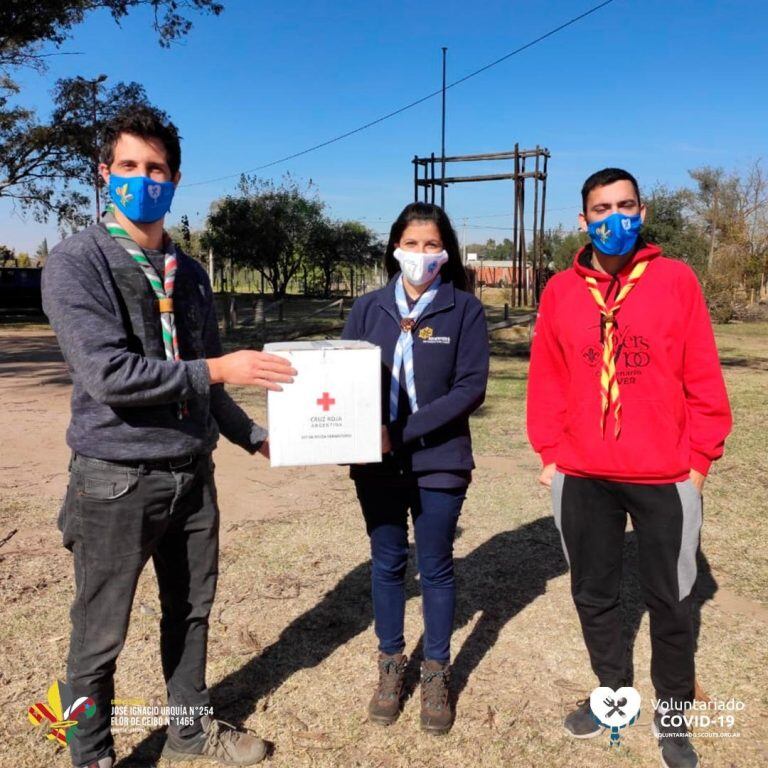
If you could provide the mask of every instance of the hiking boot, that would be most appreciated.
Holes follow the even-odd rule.
[[[591,710],[589,698],[576,701],[576,709],[569,713],[564,720],[564,727],[569,736],[580,739],[586,739],[596,737],[602,733],[603,728],[595,718]]]
[[[421,713],[420,720],[422,730],[435,734],[445,733],[451,728],[453,720],[453,712],[451,704],[449,687],[450,679],[450,669],[449,664],[430,660],[421,663]]]
[[[668,720],[665,726],[662,721],[663,713],[655,712],[651,725],[652,731],[658,742],[661,763],[664,768],[696,768],[700,765],[698,755],[691,744],[687,726],[683,723],[679,725],[672,725]]]
[[[404,675],[407,664],[407,657],[402,654],[391,655],[380,653],[378,661],[379,677],[378,685],[368,705],[369,721],[381,725],[389,725],[395,722],[400,714],[401,698],[404,681]]]
[[[256,736],[244,731],[240,731],[230,724],[205,716],[200,720],[204,730],[199,734],[182,740],[169,729],[161,757],[171,761],[186,761],[200,759],[213,760],[225,765],[242,766],[253,765],[262,761],[268,755],[268,747],[266,742]]]

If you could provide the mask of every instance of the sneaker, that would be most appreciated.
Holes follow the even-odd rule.
[[[697,753],[691,744],[687,727],[683,724],[678,726],[669,724],[663,726],[661,713],[656,712],[651,723],[652,731],[659,744],[661,766],[665,768],[698,768],[700,764]]]
[[[391,655],[380,653],[378,661],[379,679],[377,687],[368,705],[368,715],[371,722],[381,725],[389,725],[395,722],[399,716],[400,712],[405,669],[407,665],[407,657],[402,654]]]
[[[114,762],[114,757],[108,756],[79,767],[82,768],[113,768]]]
[[[262,761],[268,755],[268,744],[258,737],[245,731],[238,730],[231,724],[205,716],[201,721],[204,730],[199,734],[182,740],[169,729],[161,757],[171,761],[186,761],[198,759],[214,760],[225,765],[242,766],[254,765]]]
[[[564,722],[564,727],[569,736],[580,739],[588,739],[598,736],[602,733],[603,728],[595,718],[592,712],[589,698],[576,701],[576,708],[565,717]]]
[[[453,721],[453,711],[450,700],[450,664],[427,660],[421,664],[421,710],[420,721],[422,730],[434,734],[446,733],[451,728]]]

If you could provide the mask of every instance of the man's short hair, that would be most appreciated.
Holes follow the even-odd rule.
[[[162,143],[166,152],[166,159],[173,177],[178,173],[181,161],[181,149],[177,128],[163,112],[150,106],[141,105],[129,108],[120,112],[103,127],[99,161],[110,167],[113,161],[115,147],[121,134],[129,134],[144,139],[156,139]]]
[[[606,168],[592,174],[584,183],[581,194],[582,198],[583,212],[586,213],[587,209],[587,201],[589,193],[595,188],[609,185],[622,180],[630,181],[634,188],[639,204],[640,202],[640,195],[638,183],[634,176],[625,170],[618,168]]]

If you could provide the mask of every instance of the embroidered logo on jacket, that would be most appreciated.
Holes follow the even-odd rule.
[[[451,338],[447,336],[435,336],[433,327],[425,326],[418,331],[418,338],[425,344],[450,344]]]

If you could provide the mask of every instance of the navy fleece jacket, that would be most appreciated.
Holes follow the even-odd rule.
[[[442,282],[433,301],[418,320],[413,330],[413,357],[418,410],[414,413],[401,406],[397,422],[389,423],[389,399],[392,361],[400,329],[400,318],[395,299],[395,285],[399,273],[384,287],[360,298],[354,303],[341,338],[364,340],[380,346],[382,353],[382,423],[388,425],[393,449],[406,469],[415,473],[434,472],[469,472],[474,466],[468,417],[484,402],[489,368],[489,351],[488,332],[482,303],[471,294],[454,288],[451,282]],[[408,402],[401,370],[401,405]]]

